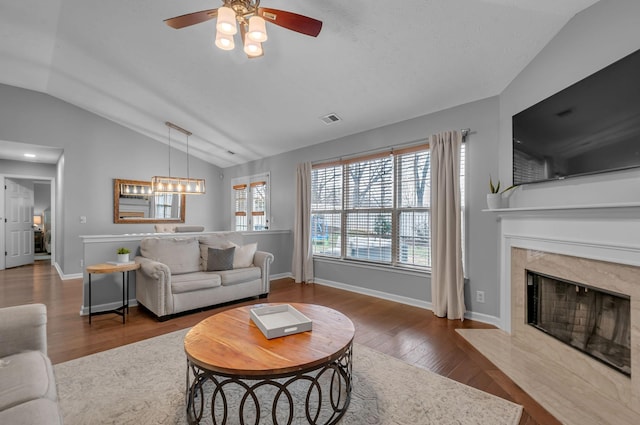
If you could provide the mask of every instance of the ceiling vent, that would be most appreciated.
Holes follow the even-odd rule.
[[[320,118],[326,125],[329,125],[338,122],[342,121],[342,120],[338,115],[334,113],[330,113]]]

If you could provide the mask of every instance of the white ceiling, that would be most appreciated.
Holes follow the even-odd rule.
[[[248,60],[239,47],[229,53],[214,47],[215,20],[178,30],[165,26],[164,19],[221,5],[221,0],[0,0],[0,82],[46,93],[93,112],[167,144],[166,120],[194,132],[189,141],[190,153],[223,168],[307,146],[499,94],[573,16],[597,0],[406,0],[391,3],[372,0],[262,0],[260,6],[290,11],[324,21],[322,31],[316,39],[269,24],[264,57]],[[319,118],[333,112],[344,120],[327,126]],[[179,136],[171,144],[185,150]],[[0,156],[9,149],[6,144],[0,144]]]

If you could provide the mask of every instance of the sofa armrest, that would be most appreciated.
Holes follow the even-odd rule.
[[[262,288],[263,294],[268,294],[270,290],[270,265],[273,261],[274,257],[272,253],[261,251],[256,251],[254,255],[253,264],[257,267],[261,268],[262,282],[263,287]]]
[[[47,355],[47,337],[46,333],[47,313],[45,304],[28,304],[17,306],[0,308],[0,358],[28,350],[37,350]]]
[[[171,272],[169,268],[166,264],[141,256],[136,256],[134,261],[142,266],[136,272],[136,299],[155,314],[160,317],[173,313],[173,299],[171,295]]]
[[[140,256],[136,256],[135,259],[136,263],[140,264],[140,272],[147,277],[159,281],[163,280],[167,281],[170,280],[171,273],[169,268],[166,264],[156,261],[150,259],[145,257]]]

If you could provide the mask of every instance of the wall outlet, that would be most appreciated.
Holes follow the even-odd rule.
[[[82,258],[80,261],[80,266],[81,268],[84,267],[84,261]]]
[[[483,291],[476,291],[476,301],[480,303],[485,303],[485,292]]]

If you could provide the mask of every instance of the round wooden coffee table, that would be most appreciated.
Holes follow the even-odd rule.
[[[184,345],[187,358],[187,387],[186,391],[187,417],[190,424],[199,424],[208,408],[214,424],[226,424],[229,416],[236,414],[240,424],[259,424],[261,416],[270,415],[273,425],[299,423],[304,420],[312,424],[335,424],[345,413],[350,401],[352,386],[352,348],[355,329],[350,319],[338,311],[323,306],[298,303],[288,303],[312,321],[313,330],[268,340],[250,318],[250,308],[278,305],[279,304],[262,304],[235,308],[213,315],[194,326],[185,336]]]

